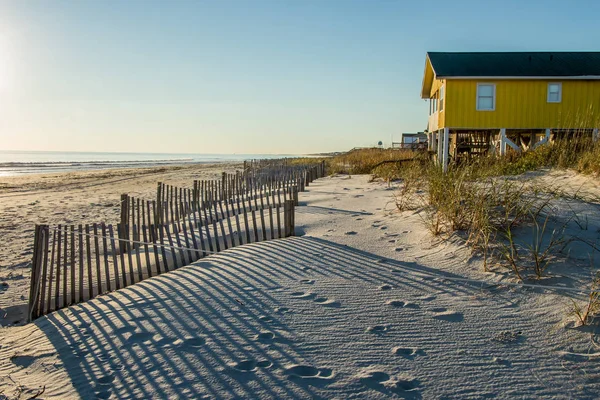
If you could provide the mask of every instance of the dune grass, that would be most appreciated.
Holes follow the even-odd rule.
[[[481,157],[470,164],[450,165],[446,174],[431,161],[419,159],[402,166],[399,172],[403,184],[395,196],[397,208],[401,211],[419,209],[425,223],[433,235],[444,235],[463,234],[473,251],[483,255],[483,269],[487,270],[491,259],[499,260],[512,271],[519,280],[525,279],[525,273],[532,272],[536,279],[542,278],[556,251],[568,243],[563,234],[564,226],[555,225],[557,210],[553,204],[560,191],[554,188],[541,186],[509,178],[509,176],[543,168],[572,168],[580,172],[596,174],[600,163],[600,145],[584,138],[545,145],[531,151],[502,158],[494,157]],[[516,243],[515,238],[515,229],[525,227],[530,228],[532,240],[528,243]],[[572,217],[577,221],[577,214]]]
[[[419,154],[410,150],[402,149],[361,148],[363,149],[355,149],[348,152],[333,156],[327,157],[301,158],[296,158],[289,160],[293,164],[307,164],[318,162],[325,161],[327,172],[331,174],[341,173],[346,174],[372,174],[385,179],[394,179],[399,176],[401,169],[401,164],[413,159]]]

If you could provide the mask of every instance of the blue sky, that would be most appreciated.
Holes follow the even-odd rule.
[[[191,1],[18,1],[0,0],[0,150],[113,151],[220,153],[302,153],[341,150],[390,141],[391,136],[426,128],[427,105],[419,96],[426,51],[600,50],[600,1],[512,1],[285,0]]]

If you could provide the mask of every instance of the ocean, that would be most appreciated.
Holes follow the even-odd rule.
[[[62,172],[124,168],[150,167],[189,164],[213,163],[237,161],[261,158],[259,159],[290,157],[290,155],[256,154],[188,154],[166,153],[131,153],[109,152],[60,152],[38,151],[0,151],[0,176],[12,176],[28,174],[38,174]]]

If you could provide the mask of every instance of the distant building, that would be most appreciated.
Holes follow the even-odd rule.
[[[423,132],[418,132],[416,133],[401,133],[401,142],[392,142],[392,147],[395,148],[422,149],[427,149],[427,134]]]
[[[589,135],[597,138],[600,125],[600,52],[505,52],[463,53],[429,52],[426,57],[421,97],[430,101],[430,109],[428,123],[429,149],[437,153],[438,160],[446,166],[450,159],[456,160],[494,151],[504,154],[508,146],[515,151],[522,151],[561,137],[576,134]]]

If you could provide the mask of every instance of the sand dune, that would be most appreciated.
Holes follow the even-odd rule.
[[[387,186],[359,176],[326,178],[313,183],[301,197],[296,220],[298,237],[258,243],[231,249],[181,269],[38,319],[34,324],[0,331],[0,393],[11,396],[21,390],[23,397],[44,390],[43,398],[374,398],[445,399],[454,398],[564,398],[593,399],[599,396],[599,366],[587,333],[565,326],[565,306],[574,292],[494,284],[510,281],[504,274],[484,274],[459,242],[434,243],[416,215],[395,213]],[[574,280],[583,283],[583,270]]]

